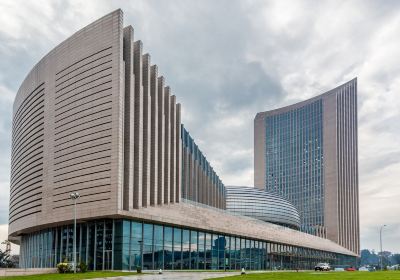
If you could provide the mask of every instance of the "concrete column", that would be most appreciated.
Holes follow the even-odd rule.
[[[133,70],[134,32],[133,27],[129,26],[124,28],[123,33],[123,56],[125,68],[124,72],[125,86],[125,96],[124,119],[124,172],[123,203],[123,209],[128,211],[133,209],[133,177],[134,141],[134,79]]]
[[[186,154],[185,158],[186,162],[185,167],[185,191],[186,195],[185,198],[188,199],[190,198],[190,154],[188,146],[185,150],[186,150]]]
[[[196,144],[193,146],[195,147],[194,151],[193,162],[193,177],[194,195],[194,201],[198,202],[199,201],[198,184],[198,148]]]
[[[176,136],[176,96],[172,95],[170,99],[170,168],[169,172],[170,176],[170,202],[173,203],[175,202],[176,178],[176,145],[175,141],[177,141]]]
[[[194,200],[196,199],[195,190],[196,190],[195,187],[195,145],[193,141],[191,146],[192,152],[191,151],[190,171],[190,176],[191,194],[191,199]]]
[[[212,206],[216,207],[217,201],[217,197],[216,182],[217,184],[216,180],[217,182],[216,178],[217,180],[215,173],[213,175],[213,183],[212,187],[213,191],[213,202]]]
[[[204,178],[203,181],[204,187],[203,185],[204,191],[203,190],[204,194],[204,203],[207,204],[208,204],[208,196],[207,191],[208,185],[207,168],[208,168],[206,164],[206,161],[205,164],[203,174]]]
[[[175,202],[179,202],[182,195],[182,146],[182,142],[181,137],[182,139],[181,120],[181,105],[179,102],[176,106],[176,130],[175,128],[176,135],[176,147],[175,151],[176,157],[176,184],[175,182],[176,187],[175,196],[176,194]]]
[[[142,191],[142,206],[146,207],[150,205],[150,157],[151,135],[151,130],[150,123],[151,113],[150,115],[151,107],[150,84],[150,54],[146,54],[142,56],[143,64],[142,62],[143,88],[143,168]]]
[[[157,166],[158,171],[157,190],[157,204],[164,204],[164,170],[165,138],[165,132],[164,101],[164,92],[165,86],[164,88],[165,82],[164,77],[158,77],[158,90],[157,94],[158,98],[158,139],[158,168]]]
[[[165,86],[164,93],[164,137],[165,135],[164,142],[164,176],[164,204],[169,204],[170,198],[170,142],[171,137],[170,112],[170,88]]]
[[[199,175],[198,173],[199,181],[199,202],[204,204],[204,187],[203,172],[202,163],[203,159],[204,158],[200,157],[199,166]]]
[[[187,190],[188,188],[188,199],[193,200],[193,154],[191,154],[188,150],[188,163],[187,174],[188,178],[187,179],[188,185]]]
[[[142,42],[137,40],[134,44],[134,58],[135,92],[134,122],[134,177],[133,184],[134,182],[133,207],[138,208],[142,206],[142,178],[143,166],[142,168],[143,160],[142,158],[143,154],[143,100],[142,77]]]
[[[197,201],[200,201],[201,195],[201,187],[200,176],[201,172],[200,161],[201,154],[199,148],[197,151],[196,169],[196,176],[197,194]]]
[[[151,72],[150,79],[150,84],[151,106],[151,145],[150,160],[151,164],[150,175],[150,205],[154,205],[158,203],[158,198],[157,194],[158,188],[157,189],[158,183],[158,128],[158,110],[159,112],[158,103],[158,68],[156,65],[152,65],[150,71]]]

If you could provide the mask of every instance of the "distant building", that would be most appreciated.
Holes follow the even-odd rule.
[[[358,176],[357,103],[357,80],[353,79],[341,86],[308,100],[285,107],[257,114],[254,123],[254,145],[255,187],[278,193],[293,203],[300,212],[301,218],[301,230],[308,233],[327,238],[358,254],[360,249]]]

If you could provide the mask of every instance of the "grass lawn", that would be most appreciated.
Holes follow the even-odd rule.
[[[15,280],[26,280],[30,279],[35,280],[72,280],[83,279],[102,278],[107,277],[124,276],[138,274],[135,272],[128,272],[106,271],[97,271],[95,272],[91,272],[72,274],[74,273],[58,274],[41,274],[25,276],[14,276],[0,277],[1,280],[8,280],[6,279]]]
[[[241,275],[229,277],[215,278],[213,279],[217,279],[236,280],[238,279],[247,280],[247,279],[252,280],[268,279],[275,280],[315,280],[319,279],[324,280],[400,280],[400,271],[383,271],[381,272],[297,272],[280,272],[260,273]]]

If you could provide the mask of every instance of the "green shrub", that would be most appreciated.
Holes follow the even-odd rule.
[[[61,263],[57,264],[57,269],[59,273],[66,273],[71,272],[72,267],[67,263],[63,262],[65,263]]]
[[[82,261],[78,264],[78,265],[77,267],[79,271],[83,273],[87,272],[88,267],[86,263]]]

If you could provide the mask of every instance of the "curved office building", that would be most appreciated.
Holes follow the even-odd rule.
[[[360,249],[358,181],[358,171],[357,94],[357,80],[356,78],[327,92],[304,101],[285,107],[258,113],[254,121],[254,162],[255,172],[254,183],[257,188],[276,193],[281,195],[293,203],[300,212],[301,216],[301,231],[329,239],[341,245],[358,254]]]
[[[226,186],[226,210],[227,210],[236,214],[255,218],[263,221],[272,223],[295,229],[300,229],[300,214],[294,205],[287,200],[276,194],[250,187],[234,186]]]
[[[246,217],[235,216],[225,210],[225,186],[181,123],[181,107],[156,65],[151,64],[150,55],[143,52],[142,42],[135,39],[132,26],[123,27],[123,11],[116,10],[79,31],[52,50],[36,64],[21,85],[14,102],[12,133],[12,149],[9,224],[9,239],[20,245],[20,266],[26,268],[53,267],[59,262],[73,259],[73,217],[74,203],[70,198],[70,193],[79,191],[80,197],[76,202],[77,219],[76,246],[78,261],[86,262],[91,270],[123,269],[128,270],[141,266],[145,269],[268,269],[278,266],[308,268],[321,261],[339,264],[352,263],[357,258],[355,254],[331,241],[287,228]]]

